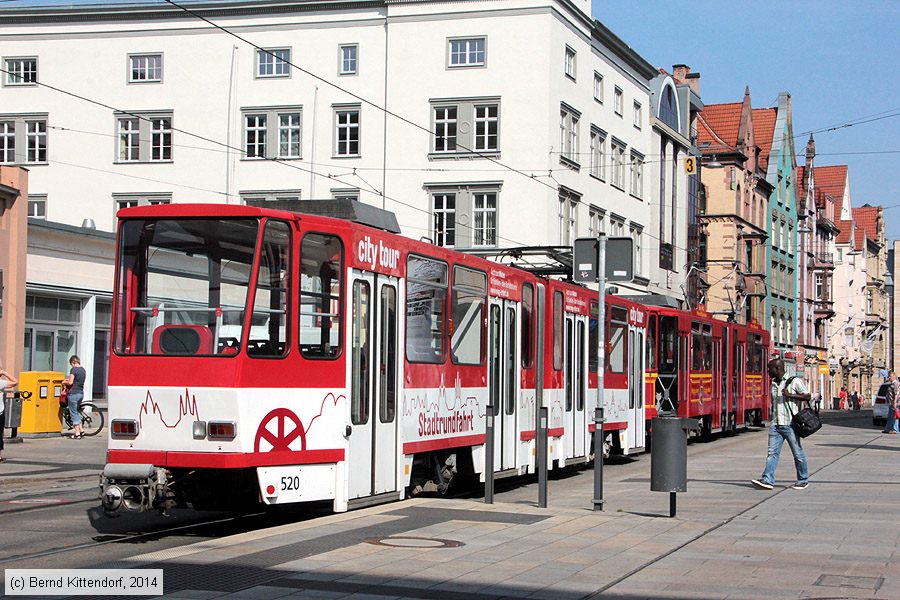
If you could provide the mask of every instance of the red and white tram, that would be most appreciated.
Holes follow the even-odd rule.
[[[549,467],[589,462],[592,454],[593,409],[597,396],[597,294],[581,287],[344,220],[247,206],[161,205],[120,210],[109,395],[110,432],[108,462],[101,477],[101,496],[105,510],[140,510],[188,503],[198,509],[329,500],[337,512],[426,490],[443,492],[457,473],[484,476],[486,411],[494,413],[494,469],[500,475],[535,473],[535,427],[538,402],[549,409]],[[614,452],[631,453],[646,446],[645,371],[666,385],[688,417],[707,405],[717,406],[710,350],[701,350],[697,373],[687,358],[698,340],[725,337],[763,352],[769,340],[762,329],[733,334],[730,326],[700,315],[645,307],[620,297],[606,298],[605,445]],[[746,386],[748,396],[766,388],[751,358]]]

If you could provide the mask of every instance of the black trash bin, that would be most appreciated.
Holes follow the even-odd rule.
[[[840,408],[840,398],[838,397],[833,397],[832,404],[832,410],[839,410]]]
[[[651,422],[651,491],[670,492],[670,517],[675,517],[675,492],[687,492],[687,436],[689,430],[695,430],[699,428],[699,423],[697,419],[664,416],[653,418]]]

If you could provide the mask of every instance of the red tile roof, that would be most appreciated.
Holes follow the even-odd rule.
[[[742,102],[714,104],[705,105],[704,110],[700,113],[698,121],[698,140],[701,151],[705,153],[704,144],[711,149],[709,153],[721,152],[723,144],[734,148],[737,144],[737,138],[740,126]]]
[[[848,166],[844,165],[839,165],[835,166],[814,167],[814,173],[817,201],[819,194],[827,194],[832,196],[835,201],[835,219],[840,218],[847,179]]]
[[[881,206],[864,206],[852,209],[852,215],[857,228],[860,233],[857,237],[855,245],[855,250],[862,250],[865,239],[877,242],[879,240],[878,223],[878,218],[881,211]]]
[[[752,115],[754,134],[756,145],[760,147],[760,165],[763,170],[767,170],[770,151],[773,143],[774,132],[777,113],[777,109],[773,108],[765,108],[763,109],[752,109]]]
[[[853,221],[838,220],[835,224],[840,230],[835,241],[836,244],[846,244],[850,243],[851,232],[853,231]]]

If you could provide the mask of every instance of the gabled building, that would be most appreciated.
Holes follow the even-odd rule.
[[[773,187],[766,179],[765,166],[760,163],[760,149],[756,140],[750,94],[747,88],[742,102],[706,105],[698,118],[698,140],[702,161],[701,178],[706,200],[706,211],[699,217],[709,239],[716,241],[706,248],[709,289],[706,293],[706,305],[709,312],[735,322],[746,323],[754,319],[765,326],[764,314],[766,295],[766,252],[768,203]]]
[[[797,222],[796,197],[797,189],[795,184],[796,162],[793,139],[791,97],[787,92],[780,92],[776,108],[753,109],[753,118],[756,140],[760,148],[759,165],[772,189],[768,202],[766,217],[767,234],[766,253],[767,290],[765,313],[768,317],[772,355],[782,357],[785,361],[788,372],[796,371],[798,362],[795,352],[797,324]],[[802,369],[802,358],[799,362]]]
[[[832,320],[835,316],[834,299],[835,239],[839,231],[836,224],[836,201],[832,195],[824,192],[816,183],[815,142],[811,134],[806,147],[805,165],[797,168],[798,196],[798,245],[797,346],[798,364],[802,361],[805,379],[810,385],[812,393],[819,392],[825,400],[835,396],[838,391],[831,385],[835,359],[829,352],[829,342],[832,338]]]

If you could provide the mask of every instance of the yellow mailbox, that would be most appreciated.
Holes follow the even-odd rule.
[[[62,428],[59,398],[65,376],[62,372],[40,371],[20,372],[19,391],[31,391],[31,398],[22,401],[22,415],[21,424],[18,433],[60,433]]]

